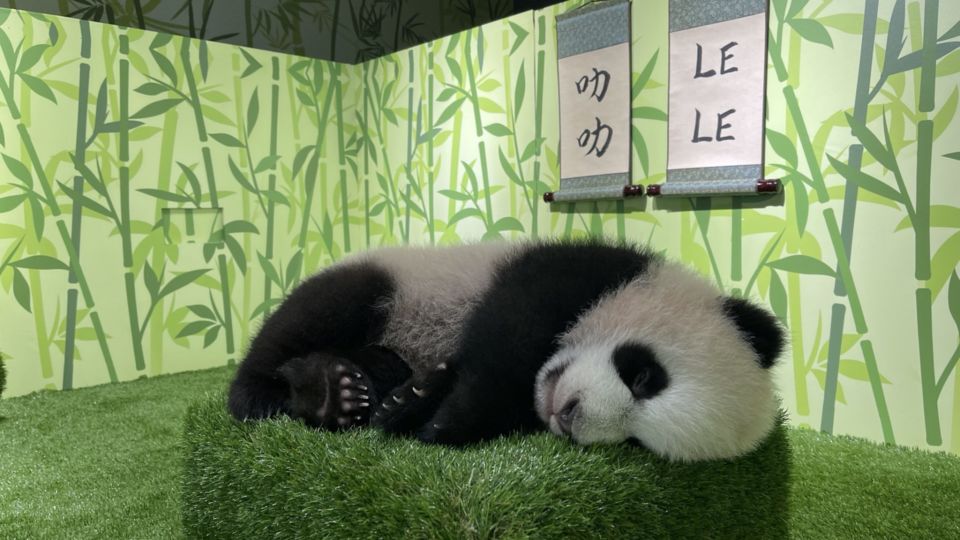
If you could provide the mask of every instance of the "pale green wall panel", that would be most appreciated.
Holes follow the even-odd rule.
[[[211,44],[208,79],[201,87],[233,126],[216,124],[217,113],[208,111],[212,131],[243,139],[242,123],[256,89],[261,113],[248,141],[255,166],[271,154],[271,118],[277,117],[275,190],[269,191],[270,160],[251,191],[234,178],[229,161],[247,171],[246,150],[215,140],[209,144],[225,221],[245,220],[258,232],[236,233],[248,265],[240,272],[229,249],[216,253],[209,263],[196,245],[133,253],[140,318],[150,303],[142,262],[174,272],[207,269],[206,274],[165,299],[145,331],[146,370],[136,370],[126,298],[121,234],[94,210],[85,210],[82,256],[119,379],[217,365],[239,357],[257,322],[246,322],[264,299],[268,275],[258,255],[266,252],[268,223],[274,222],[273,266],[281,283],[271,283],[269,297],[275,302],[294,281],[352,251],[385,244],[440,244],[503,237],[603,235],[646,243],[688,263],[727,289],[767,303],[787,325],[792,343],[776,374],[793,423],[916,446],[960,452],[960,379],[957,375],[960,281],[953,277],[960,257],[960,132],[956,115],[960,65],[960,5],[941,1],[771,1],[766,175],[784,180],[784,195],[773,199],[652,200],[545,205],[539,196],[558,185],[555,15],[583,4],[578,1],[500,21],[351,68],[306,61],[324,73],[318,88],[297,75],[302,58],[249,52],[264,67],[239,80],[249,61],[238,49]],[[59,340],[67,303],[66,273],[45,259],[0,269],[3,334],[0,349],[10,353],[11,394],[62,385],[63,352],[43,334]],[[666,163],[667,1],[633,2],[633,182],[662,182]],[[147,238],[164,245],[149,228],[157,219],[163,204],[136,189],[192,190],[177,162],[196,169],[203,195],[208,192],[193,108],[181,102],[162,115],[147,118],[131,144],[132,219],[143,222],[133,234],[135,248]],[[57,106],[16,76],[15,91],[47,176],[71,183],[77,99],[62,94],[78,83],[79,24],[47,17],[58,28],[59,44],[26,72],[53,85]],[[17,185],[18,164],[5,163],[8,181],[0,185],[0,263],[41,254],[70,261],[48,208],[43,242],[33,239],[30,205]],[[98,82],[108,79],[110,121],[117,119],[117,30],[94,25],[88,122],[93,122]],[[204,306],[222,306],[218,259],[224,253],[234,315],[234,353],[228,354],[223,331],[204,349]],[[80,354],[73,385],[107,382],[107,370],[81,297]],[[149,49],[153,35],[131,31],[131,89],[166,76]],[[118,133],[99,135],[88,151],[87,165],[101,158],[108,193],[119,198]],[[11,44],[49,42],[48,21],[14,16],[2,23]],[[4,152],[37,177],[9,108],[0,109]],[[277,115],[271,114],[272,61],[281,65]],[[177,93],[147,96],[131,91],[131,112]],[[928,64],[922,63],[926,20],[937,18]],[[185,92],[176,38],[164,47]],[[864,21],[872,22],[876,6],[875,34],[861,56]],[[905,44],[896,61],[886,60],[888,41]],[[54,188],[70,228],[70,198]],[[173,338],[191,324],[197,336]],[[24,311],[25,296],[40,310]],[[885,150],[885,121],[891,149]],[[329,84],[337,68],[339,85]]]

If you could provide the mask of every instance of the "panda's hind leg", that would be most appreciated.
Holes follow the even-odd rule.
[[[368,347],[344,354],[312,353],[305,357],[292,359],[281,367],[279,371],[289,384],[289,400],[288,409],[292,417],[300,419],[310,426],[330,430],[338,430],[369,424],[372,409],[376,409],[386,392],[410,378],[410,369],[402,359],[390,350],[380,347]]]
[[[379,407],[375,409],[371,420],[371,424],[388,433],[400,435],[411,435],[422,429],[424,423],[433,416],[456,382],[456,370],[451,368],[446,364],[441,364],[434,369],[420,376],[411,379],[384,397]]]

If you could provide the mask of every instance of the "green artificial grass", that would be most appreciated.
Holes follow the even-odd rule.
[[[233,370],[219,369],[63,392],[43,392],[0,401],[0,539],[66,538],[113,539],[177,538],[182,536],[179,513],[182,425],[187,406],[210,390],[224,388]]]
[[[212,405],[210,393],[221,393],[233,371],[225,368],[65,392],[47,392],[0,401],[0,538],[182,538],[186,533],[181,525],[180,494],[183,487],[183,425],[188,404],[201,400],[194,413]],[[809,430],[787,429],[792,462],[787,535],[796,538],[960,538],[960,457],[880,445],[853,438],[827,436]],[[630,490],[655,490],[655,484],[628,476],[635,464],[614,450],[579,449],[545,435],[528,440],[501,441],[491,446],[489,453],[504,452],[497,471],[479,471],[471,493],[460,487],[461,499],[433,497],[459,516],[464,505],[482,504],[482,523],[502,523],[497,515],[515,516],[517,512],[496,501],[497,497],[516,502],[555,489],[554,498],[575,497],[582,484],[542,486],[526,473],[532,463],[557,458],[560,478],[571,479],[563,464],[579,455],[577,463],[616,464],[616,468],[592,472],[617,480],[608,486],[613,495],[591,493],[590,497],[609,497]],[[345,486],[357,486],[356,468],[374,457],[393,464],[408,452],[441,452],[420,447],[402,448],[353,458],[339,454],[292,454],[303,446],[324,447],[334,443],[287,420],[240,427],[251,443],[276,435],[274,450],[286,443],[288,462],[301,461],[317,466],[340,459]],[[314,520],[313,485],[323,479],[303,478],[296,480],[311,490],[284,494],[283,504],[299,509],[304,520]],[[221,471],[200,467],[201,474],[230,474],[238,479],[267,476],[267,470],[279,474],[273,480],[288,479],[291,471],[277,470],[265,453],[250,471]],[[384,495],[386,485],[368,477],[367,492],[350,492],[339,487],[328,495],[333,502]],[[396,525],[397,516],[350,516],[364,528],[352,536],[375,537],[364,533],[384,519]],[[375,441],[379,435],[364,431],[337,436],[342,447]],[[670,499],[633,500],[632,515],[645,516]],[[270,500],[258,497],[231,501],[245,517]],[[601,520],[579,508],[564,507],[570,523]],[[419,473],[404,484],[402,495],[420,495],[425,483]],[[217,423],[225,418],[216,410],[194,427]],[[400,495],[388,495],[383,507],[407,505]],[[492,477],[513,477],[513,489],[493,483]],[[652,522],[642,536],[664,530],[664,522]],[[283,528],[271,528],[266,536],[280,538]],[[448,521],[435,525],[445,531],[458,525]],[[604,511],[624,512],[623,501]],[[611,536],[628,537],[619,527]],[[187,508],[184,517],[189,519],[197,510]],[[489,493],[489,499],[478,496],[481,488]],[[213,499],[215,490],[198,495]],[[441,473],[430,473],[426,478],[435,480]],[[561,508],[546,508],[557,516]],[[695,536],[709,535],[709,527]],[[539,535],[553,530],[546,525]],[[607,532],[599,528],[591,537]]]
[[[546,433],[511,437],[465,449],[440,447],[387,436],[371,429],[344,433],[316,432],[290,420],[239,424],[226,415],[223,396],[216,396],[189,410],[186,425],[186,473],[184,477],[184,523],[188,536],[216,538],[261,537],[300,538],[607,538],[694,537],[708,531],[715,536],[783,537],[786,533],[788,464],[789,452],[784,428],[780,428],[753,454],[733,461],[689,464],[669,463],[644,450],[623,445],[585,448]]]
[[[5,390],[6,378],[6,369],[4,361],[4,356],[2,352],[0,352],[0,398]]]

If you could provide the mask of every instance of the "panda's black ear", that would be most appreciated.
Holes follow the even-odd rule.
[[[761,367],[766,368],[772,367],[785,347],[785,339],[784,332],[778,320],[769,311],[741,298],[726,297],[723,301],[723,308],[726,315],[734,322],[741,333],[758,355],[758,360]]]

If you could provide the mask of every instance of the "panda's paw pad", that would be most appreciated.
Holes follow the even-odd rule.
[[[345,428],[364,421],[368,416],[371,405],[370,388],[361,382],[362,377],[356,377],[357,373],[352,372],[347,375],[341,375],[338,381],[337,388],[333,397],[337,411],[337,427]]]

